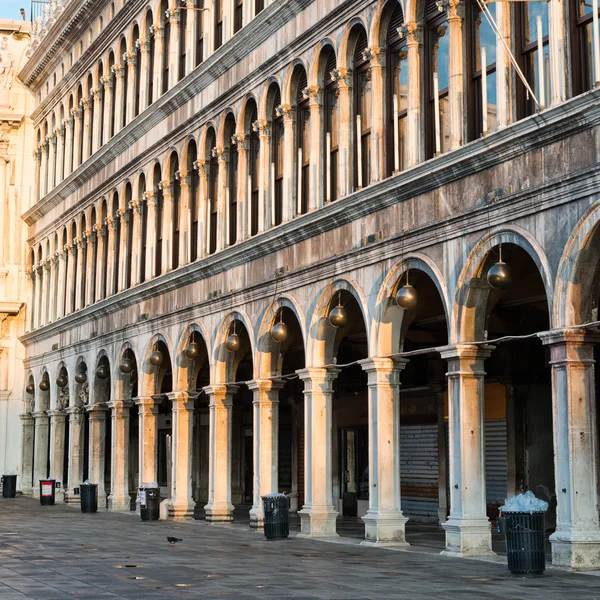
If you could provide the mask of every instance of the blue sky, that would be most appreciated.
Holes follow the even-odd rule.
[[[19,10],[21,7],[25,9],[28,21],[30,17],[31,0],[0,0],[0,19],[5,19],[7,18],[20,20],[21,18]]]

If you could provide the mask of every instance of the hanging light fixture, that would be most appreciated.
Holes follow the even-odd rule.
[[[120,371],[125,374],[130,374],[133,370],[134,366],[132,360],[128,358],[124,358],[121,362],[119,366]]]
[[[233,333],[229,335],[225,343],[227,350],[231,352],[236,352],[239,350],[240,346],[239,336],[236,333],[236,322],[234,319],[233,324]]]
[[[399,289],[396,295],[395,299],[396,303],[401,309],[405,310],[409,310],[415,308],[418,302],[418,295],[414,287],[409,283],[408,279],[408,275],[409,271],[407,271],[406,276],[406,284]]]
[[[287,341],[288,335],[287,325],[283,322],[282,311],[281,309],[279,312],[279,322],[275,323],[271,330],[270,334],[272,339],[277,343],[283,343]]]
[[[164,360],[162,352],[160,350],[156,350],[154,351],[153,351],[149,359],[150,363],[155,367],[159,367],[163,364],[163,360]]]
[[[189,343],[184,352],[187,358],[193,360],[194,360],[199,357],[200,353],[200,349],[197,343],[193,342],[193,341]]]
[[[87,379],[87,374],[82,365],[81,364],[80,369],[76,374],[75,377],[75,381],[80,384],[86,383]]]
[[[68,381],[66,377],[62,374],[61,374],[57,377],[56,382],[57,386],[61,388],[63,388],[67,385]]]
[[[109,372],[108,368],[104,365],[100,365],[96,370],[96,377],[99,379],[104,380],[108,377],[109,373]]]
[[[34,394],[35,390],[35,386],[31,383],[26,386],[26,392],[30,395]]]
[[[329,313],[328,319],[332,326],[337,328],[345,326],[347,324],[348,320],[346,309],[342,306],[341,301],[341,290],[338,294],[338,305],[333,308]]]
[[[40,382],[39,386],[40,390],[44,391],[45,392],[49,390],[50,386],[47,375],[46,373]]]
[[[499,259],[488,271],[487,278],[488,284],[494,289],[501,290],[505,290],[512,284],[512,278],[510,270],[507,264],[502,261],[502,246],[500,243],[499,248]]]

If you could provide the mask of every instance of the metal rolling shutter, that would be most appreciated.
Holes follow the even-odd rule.
[[[486,495],[487,505],[499,505],[503,504],[507,494],[507,456],[506,433],[507,428],[505,419],[498,419],[485,421],[485,458],[486,480]]]
[[[425,521],[437,521],[438,499],[438,441],[437,424],[429,424],[427,425],[407,425],[401,426],[400,438],[401,490],[402,511],[406,516],[416,520]]]

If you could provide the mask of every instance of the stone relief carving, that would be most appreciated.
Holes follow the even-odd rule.
[[[65,388],[60,389],[57,400],[57,404],[59,409],[63,409],[69,406],[69,392],[68,387],[63,387]]]
[[[0,89],[10,89],[12,86],[14,74],[14,58],[8,49],[8,39],[5,35],[0,41]]]
[[[81,386],[78,393],[78,406],[87,406],[89,403],[89,383],[85,381]]]

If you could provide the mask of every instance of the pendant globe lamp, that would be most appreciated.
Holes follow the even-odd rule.
[[[186,348],[184,352],[187,358],[191,360],[194,360],[198,358],[200,354],[200,350],[198,344],[195,342],[191,341]]]
[[[234,319],[233,324],[233,332],[228,336],[226,340],[225,345],[228,351],[234,353],[238,351],[240,347],[240,342],[239,337],[236,332],[236,322]]]
[[[330,310],[328,317],[329,321],[333,327],[337,328],[342,327],[346,325],[348,321],[347,311],[341,303],[341,290],[338,294],[338,303],[335,307]]]
[[[417,292],[413,286],[409,282],[408,275],[409,271],[407,271],[406,276],[406,284],[401,287],[398,291],[395,298],[396,303],[400,308],[404,310],[408,310],[412,309],[416,307],[418,302],[418,296]]]
[[[124,374],[130,374],[133,370],[134,366],[132,360],[126,357],[121,362],[119,366],[119,370]]]
[[[499,250],[499,259],[489,270],[487,276],[487,281],[491,288],[502,291],[507,289],[512,284],[512,277],[510,269],[507,264],[502,261],[502,246],[500,243]]]
[[[272,338],[274,342],[279,343],[284,343],[288,337],[288,333],[287,326],[283,320],[282,314],[283,310],[279,310],[279,321],[273,325],[270,333]]]
[[[152,366],[156,367],[160,367],[163,363],[164,359],[162,352],[157,349],[152,352],[152,353],[149,359],[150,362]]]

